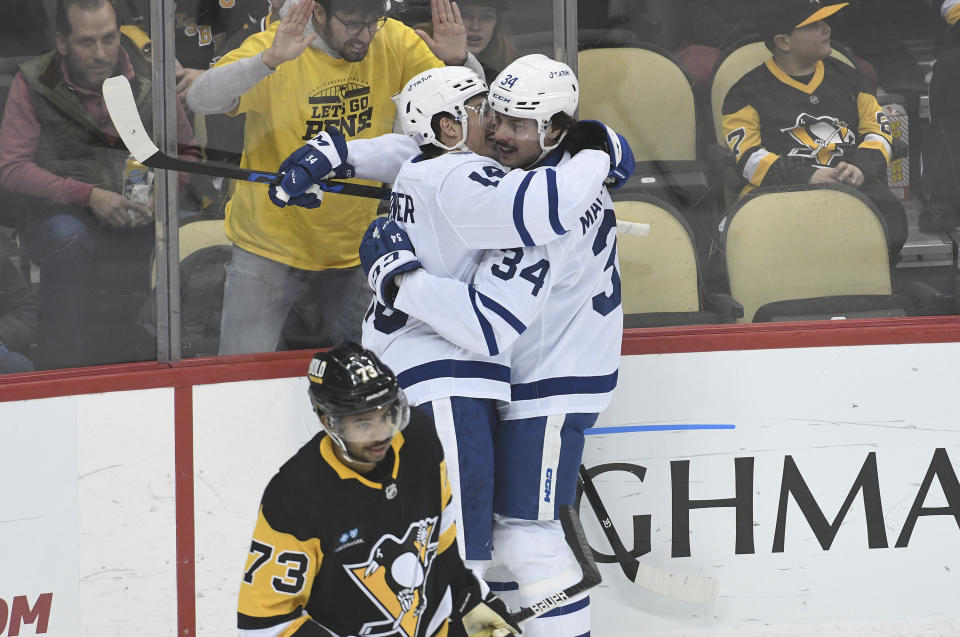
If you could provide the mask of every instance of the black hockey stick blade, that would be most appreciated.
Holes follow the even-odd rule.
[[[620,566],[627,578],[639,587],[666,597],[697,604],[706,604],[715,599],[719,591],[719,582],[710,576],[686,575],[671,572],[644,564],[632,556],[624,546],[599,496],[586,468],[582,464],[579,471],[579,481],[584,493],[593,509]]]
[[[569,599],[586,591],[599,584],[602,579],[598,568],[592,557],[592,551],[587,541],[578,516],[574,508],[568,505],[560,506],[558,514],[564,532],[565,538],[576,558],[582,572],[582,577],[580,581],[521,610],[512,615],[512,620],[518,623],[540,615],[565,604]]]
[[[102,88],[105,103],[111,118],[124,144],[137,161],[146,166],[156,168],[273,185],[279,181],[280,176],[276,172],[257,171],[217,162],[198,162],[180,159],[162,153],[153,142],[144,127],[128,80],[122,76],[114,76],[104,81]],[[376,199],[389,197],[390,189],[379,187],[330,180],[323,183],[322,191]]]

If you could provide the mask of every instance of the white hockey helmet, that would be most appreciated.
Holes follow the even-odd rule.
[[[500,114],[521,118],[531,118],[538,122],[540,146],[546,152],[556,146],[546,147],[544,143],[551,119],[555,114],[562,112],[573,117],[578,106],[579,96],[579,86],[577,78],[569,66],[540,54],[531,54],[519,58],[507,66],[495,79],[490,89],[489,100],[493,109]]]
[[[467,112],[464,105],[467,100],[477,95],[486,93],[488,88],[485,82],[473,71],[468,68],[459,66],[445,66],[427,70],[412,78],[406,85],[402,91],[391,98],[396,105],[403,132],[412,138],[418,145],[431,144],[447,150],[454,150],[465,147],[467,136]],[[463,132],[460,142],[451,147],[441,143],[432,127],[432,121],[435,114],[449,112],[457,122],[461,123]]]

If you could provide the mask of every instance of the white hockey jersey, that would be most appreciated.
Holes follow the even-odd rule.
[[[424,317],[442,338],[474,353],[500,357],[507,348],[511,375],[510,401],[501,406],[501,417],[509,420],[565,413],[599,413],[609,404],[618,376],[623,324],[614,206],[607,189],[585,179],[578,179],[581,191],[590,194],[589,200],[578,199],[581,206],[576,222],[562,238],[543,246],[487,251],[471,284],[441,276],[429,267],[404,275],[395,306],[412,316]],[[577,160],[565,154],[556,167],[542,166],[535,171],[561,170]],[[414,246],[420,254],[418,241],[413,237]],[[547,158],[556,160],[560,153]]]
[[[583,151],[564,165],[530,171],[509,171],[493,160],[468,152],[452,152],[427,161],[418,156],[404,163],[394,182],[389,214],[408,232],[426,272],[463,282],[474,280],[481,259],[490,256],[478,251],[484,249],[545,244],[567,234],[567,230],[579,227],[580,219],[609,170],[609,156],[599,151]],[[430,325],[399,310],[391,311],[374,301],[363,322],[363,345],[378,354],[394,372],[412,404],[418,404],[448,395],[511,400],[510,361],[499,351],[471,351],[445,338]],[[434,307],[440,312],[464,312],[463,321],[476,320],[472,306],[446,308],[442,303]],[[367,175],[358,164],[358,175]]]

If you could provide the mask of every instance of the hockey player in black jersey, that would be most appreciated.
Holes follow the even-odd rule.
[[[907,220],[903,207],[886,185],[886,170],[891,157],[891,124],[857,70],[831,56],[831,32],[826,20],[848,3],[825,5],[818,0],[771,0],[771,14],[767,16],[764,37],[773,57],[743,76],[729,91],[723,105],[723,129],[727,145],[736,156],[737,168],[745,183],[744,194],[757,187],[808,184],[841,184],[857,188],[875,204],[885,220],[888,248],[895,258],[907,238]]]
[[[455,514],[441,446],[430,418],[416,408],[410,409],[393,373],[370,352],[353,342],[315,355],[308,371],[310,399],[324,429],[280,468],[263,495],[239,594],[238,625],[243,635],[297,636],[440,637],[456,635],[499,637],[521,633],[503,604],[462,562],[457,551]]]

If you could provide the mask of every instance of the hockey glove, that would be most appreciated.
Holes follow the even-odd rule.
[[[604,183],[615,190],[620,187],[633,175],[635,168],[635,162],[632,150],[625,138],[603,123],[593,120],[580,120],[569,130],[564,140],[565,148],[572,155],[576,155],[580,150],[587,149],[601,150],[610,156],[610,171]]]
[[[323,196],[325,192],[339,192],[343,189],[340,183],[321,181],[310,186],[303,194],[296,196],[290,196],[281,190],[274,192],[275,186],[270,186],[270,197],[274,204],[281,208],[286,205],[314,209],[322,205]],[[282,194],[289,198],[284,201],[279,198]]]
[[[520,635],[522,631],[517,623],[512,620],[509,610],[503,600],[490,592],[483,597],[479,586],[469,586],[459,591],[459,596],[455,604],[452,616],[452,622],[459,618],[468,637],[505,637],[509,635]]]
[[[353,167],[346,162],[347,154],[346,140],[335,127],[322,132],[293,153],[281,164],[279,172],[283,175],[280,184],[269,186],[269,196],[275,205],[283,207],[289,204],[312,208],[318,207],[322,201],[324,187],[318,183],[333,177],[348,178],[354,175]]]
[[[359,252],[362,267],[378,302],[392,310],[399,289],[395,280],[396,275],[422,267],[416,256],[413,245],[405,231],[395,221],[384,218],[377,218],[370,224],[361,241]]]

